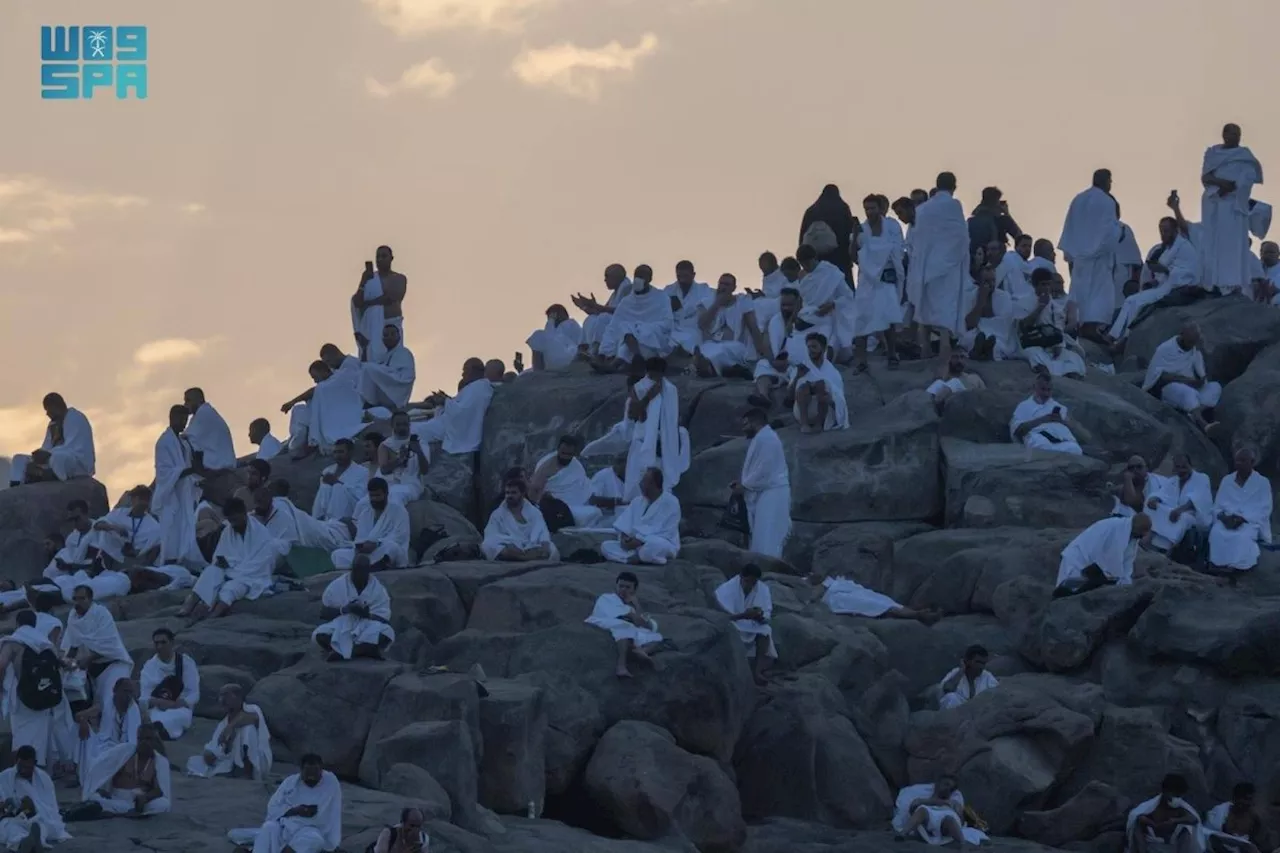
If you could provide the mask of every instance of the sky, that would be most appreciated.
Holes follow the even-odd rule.
[[[288,430],[279,405],[308,386],[307,366],[327,340],[351,347],[349,299],[377,245],[390,244],[409,283],[404,329],[419,370],[415,399],[454,384],[466,356],[511,358],[551,305],[578,291],[602,295],[601,274],[608,263],[651,264],[664,284],[680,259],[691,259],[706,282],[728,271],[755,287],[760,251],[794,252],[801,213],[831,181],[855,207],[872,191],[896,197],[954,170],[966,210],[986,185],[999,185],[1024,230],[1057,240],[1067,205],[1098,167],[1113,169],[1115,195],[1144,248],[1153,242],[1168,190],[1179,188],[1190,218],[1197,218],[1200,158],[1232,121],[1265,167],[1280,168],[1280,117],[1275,98],[1274,0],[999,0],[866,2],[859,0],[227,0],[175,3],[135,0],[6,0],[0,16],[0,290],[4,295],[0,344],[0,456],[31,450],[44,434],[40,397],[54,389],[90,417],[96,432],[99,476],[114,493],[153,476],[153,446],[183,388],[197,384],[228,421],[243,455],[250,419],[266,415],[279,436]],[[40,96],[40,26],[148,26],[148,99],[43,100]],[[1254,196],[1276,202],[1265,184]]]

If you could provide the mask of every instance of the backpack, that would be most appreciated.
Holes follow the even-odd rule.
[[[576,525],[570,507],[562,501],[548,494],[543,494],[538,506],[550,533],[555,533],[562,529]]]
[[[38,652],[26,646],[23,651],[17,686],[17,696],[25,707],[35,711],[44,711],[57,707],[63,698],[63,691],[60,660],[52,648]]]
[[[806,230],[802,236],[802,245],[809,245],[820,257],[835,252],[839,245],[838,237],[829,224],[820,220],[812,223]]]

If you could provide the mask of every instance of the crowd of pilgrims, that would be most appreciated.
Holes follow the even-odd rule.
[[[414,538],[407,506],[421,498],[434,454],[476,454],[490,402],[508,386],[585,361],[594,372],[626,374],[628,391],[615,426],[593,442],[565,434],[551,453],[506,473],[478,545],[452,544],[443,559],[559,561],[554,532],[598,533],[599,553],[564,555],[576,561],[660,566],[680,555],[681,506],[672,490],[689,467],[690,452],[672,372],[742,379],[756,386],[739,425],[748,442],[741,475],[726,487],[725,525],[759,555],[781,559],[791,528],[789,470],[775,424],[788,408],[802,434],[847,429],[850,415],[838,363],[862,373],[873,351],[893,370],[903,360],[939,356],[941,371],[926,389],[941,411],[950,398],[984,386],[965,359],[1028,361],[1028,395],[1010,418],[1009,439],[1033,451],[1079,454],[1092,437],[1053,396],[1053,379],[1108,367],[1087,364],[1082,338],[1119,352],[1149,306],[1239,295],[1280,307],[1280,249],[1266,241],[1255,257],[1249,236],[1266,237],[1271,207],[1250,197],[1263,172],[1233,124],[1204,156],[1200,222],[1187,222],[1175,191],[1156,246],[1141,255],[1103,169],[1071,203],[1058,244],[1023,233],[995,187],[966,219],[951,172],[895,201],[872,193],[856,218],[833,185],[805,213],[795,256],[760,255],[761,286],[740,291],[734,274],[701,284],[690,261],[678,263],[673,284],[658,288],[650,266],[606,268],[607,301],[575,293],[582,324],[556,304],[528,340],[532,369],[469,357],[454,395],[436,391],[413,403],[416,364],[402,337],[408,278],[394,268],[391,248],[379,247],[350,300],[355,353],[327,343],[309,368],[312,385],[280,408],[289,417],[288,439],[276,439],[265,417],[248,425],[253,458],[237,461],[230,428],[199,387],[187,391],[155,445],[155,484],[133,488],[117,508],[95,520],[82,499],[67,504],[65,532],[50,532],[43,575],[0,591],[0,607],[17,612],[17,629],[0,640],[4,711],[14,735],[15,765],[0,774],[0,846],[67,838],[52,778],[81,787],[84,802],[66,816],[155,815],[172,807],[165,741],[184,737],[199,697],[198,667],[164,627],[154,633],[155,653],[138,675],[104,599],[157,589],[190,590],[180,612],[190,624],[286,588],[299,577],[340,570],[324,590],[315,644],[328,661],[381,658],[395,640],[390,595],[378,574],[415,565],[441,531]],[[1271,487],[1244,446],[1217,489],[1180,454],[1165,477],[1134,456],[1115,490],[1115,510],[1077,535],[1062,552],[1055,597],[1131,581],[1138,548],[1150,548],[1230,580],[1254,568],[1271,537]],[[1248,783],[1203,818],[1184,800],[1186,780],[1170,775],[1158,794],[1129,813],[1131,844],[1259,853],[1266,847]],[[333,851],[341,835],[341,789],[318,756],[306,756],[272,798],[261,828],[230,831],[231,840],[258,853]],[[265,779],[273,761],[266,713],[230,684],[219,693],[225,716],[185,773]],[[584,620],[612,636],[619,679],[657,668],[663,640],[658,622],[642,606],[638,572],[624,567]],[[1198,329],[1191,323],[1157,348],[1141,387],[1209,431],[1221,387],[1205,370]],[[50,423],[41,448],[14,459],[12,487],[95,475],[93,430],[86,416],[52,392],[42,402]],[[897,833],[934,842],[982,843],[985,829],[948,776],[901,790],[893,824]],[[758,564],[749,564],[715,591],[762,685],[775,658],[771,592]],[[834,614],[935,622],[939,612],[912,609],[837,572],[809,576],[815,594]],[[933,690],[944,713],[999,685],[983,647],[974,645]],[[272,460],[329,457],[310,508],[294,505],[286,480],[272,477]],[[373,845],[379,853],[425,850],[421,813],[411,809]],[[202,499],[209,482],[226,476],[245,481],[221,506]],[[1057,250],[1070,271],[1071,291],[1065,291]],[[50,611],[69,601],[66,625]]]

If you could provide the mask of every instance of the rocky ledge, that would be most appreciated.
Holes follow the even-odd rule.
[[[820,853],[890,849],[888,822],[897,789],[949,770],[1002,849],[1120,850],[1124,815],[1171,771],[1186,775],[1197,807],[1221,802],[1236,781],[1252,780],[1266,793],[1280,786],[1280,585],[1274,553],[1235,589],[1154,554],[1140,556],[1134,585],[1051,601],[1059,551],[1077,531],[1109,511],[1108,482],[1135,452],[1157,470],[1182,450],[1217,482],[1235,440],[1260,446],[1263,474],[1276,477],[1280,316],[1239,299],[1158,311],[1137,328],[1117,374],[1056,381],[1055,393],[1090,434],[1085,458],[1059,458],[1008,444],[1007,421],[1031,382],[1025,363],[974,364],[989,388],[959,396],[939,415],[923,391],[937,365],[923,362],[846,378],[852,429],[818,437],[781,429],[791,468],[796,529],[783,561],[752,557],[714,526],[745,452],[745,440],[731,437],[750,390],[744,382],[676,378],[695,459],[679,486],[687,537],[679,561],[639,570],[642,597],[668,638],[654,656],[661,667],[622,684],[613,675],[609,638],[582,623],[595,596],[612,588],[616,565],[440,563],[388,574],[398,638],[388,662],[327,665],[308,643],[326,576],[297,591],[242,605],[227,619],[182,630],[175,593],[151,593],[111,602],[128,647],[144,661],[154,628],[168,625],[202,668],[201,727],[169,749],[179,763],[208,736],[218,686],[240,682],[266,713],[282,758],[318,751],[345,782],[345,850],[359,852],[404,804],[427,810],[434,853],[659,853]],[[477,539],[478,509],[493,500],[504,468],[537,460],[566,432],[594,439],[621,416],[624,379],[573,372],[522,378],[496,393],[476,459],[441,456],[428,478],[429,498],[412,507],[415,527],[444,526],[454,542]],[[226,829],[260,821],[269,791],[251,782],[176,779],[177,809],[162,819],[79,824],[65,850],[222,851]],[[1151,352],[1186,319],[1200,320],[1210,369],[1226,385],[1215,444],[1135,384]],[[749,560],[762,564],[773,588],[779,663],[767,688],[755,688],[733,628],[714,604],[713,588]],[[26,578],[38,571],[38,541],[72,496],[106,509],[105,489],[87,481],[0,493],[0,553],[5,577]],[[832,616],[813,596],[802,574],[837,569],[909,606],[940,608],[947,616],[933,626]],[[954,711],[938,712],[931,688],[973,642],[987,646],[1000,686]],[[323,462],[276,463],[305,506]]]

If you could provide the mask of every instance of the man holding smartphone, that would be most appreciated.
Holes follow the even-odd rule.
[[[375,261],[367,261],[357,289],[351,300],[353,328],[359,354],[363,360],[366,353],[369,361],[377,361],[385,352],[381,338],[383,327],[388,324],[395,325],[400,331],[403,340],[403,324],[402,303],[407,291],[407,276],[392,270],[393,253],[389,246],[381,246],[376,250]]]

